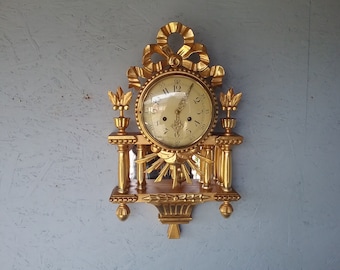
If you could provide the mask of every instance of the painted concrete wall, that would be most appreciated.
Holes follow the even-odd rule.
[[[340,145],[340,2],[336,0],[301,0],[293,1],[271,0],[150,1],[116,0],[86,1],[2,0],[0,6],[0,262],[1,269],[212,269],[340,269],[340,163],[339,159]],[[127,88],[126,69],[132,65],[140,65],[143,46],[154,42],[158,28],[171,21],[180,21],[194,29],[197,41],[206,44],[212,63],[224,66],[228,73],[223,90],[231,86],[245,94],[237,113],[238,122],[237,132],[245,136],[244,144],[235,149],[235,187],[242,195],[242,200],[234,204],[234,215],[227,221],[220,216],[217,203],[201,205],[195,209],[193,222],[182,227],[182,239],[167,241],[166,227],[158,222],[156,209],[147,205],[131,205],[131,217],[124,224],[115,219],[115,206],[108,202],[109,195],[116,182],[116,149],[108,144],[106,137],[113,129],[113,113],[107,97],[107,89]]]

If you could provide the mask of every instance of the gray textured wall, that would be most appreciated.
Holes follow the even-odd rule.
[[[278,0],[132,1],[2,0],[0,5],[0,269],[238,269],[340,269],[340,233],[340,164],[339,159],[340,139],[340,2],[336,0],[309,0],[287,1]],[[245,94],[236,115],[238,119],[237,132],[245,136],[244,145],[235,148],[235,186],[243,198],[234,205],[234,215],[227,221],[220,216],[217,202],[196,207],[192,224],[182,226],[182,239],[166,240],[166,226],[159,223],[156,209],[147,205],[131,205],[131,217],[123,224],[116,219],[114,206],[108,202],[109,195],[116,182],[116,148],[108,145],[106,137],[113,129],[113,113],[107,97],[107,89],[127,88],[126,69],[132,65],[140,65],[142,50],[146,44],[154,43],[158,28],[171,21],[180,21],[195,30],[196,41],[206,44],[212,63],[224,66],[228,74],[223,89],[232,86]]]

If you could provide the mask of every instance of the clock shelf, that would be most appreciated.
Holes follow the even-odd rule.
[[[131,211],[127,204],[132,203],[146,203],[154,205],[158,209],[159,213],[158,218],[162,224],[168,224],[168,238],[173,239],[180,238],[180,224],[188,224],[192,219],[192,211],[195,205],[210,202],[222,202],[220,208],[220,212],[223,217],[227,218],[233,213],[233,208],[230,202],[239,200],[242,197],[233,189],[225,192],[217,182],[211,185],[211,189],[203,189],[199,180],[194,179],[192,184],[183,183],[175,188],[172,188],[171,179],[165,179],[160,183],[155,183],[153,179],[147,179],[145,190],[139,190],[137,185],[134,183],[130,185],[126,193],[120,193],[118,186],[113,189],[109,201],[119,205],[116,212],[119,219],[126,220]]]

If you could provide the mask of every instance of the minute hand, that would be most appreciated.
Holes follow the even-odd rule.
[[[189,88],[185,94],[185,96],[181,99],[177,108],[175,112],[177,116],[183,109],[184,109],[185,105],[191,91],[194,84],[195,83],[192,83]]]
[[[184,97],[181,99],[177,108],[175,111],[176,118],[175,119],[173,125],[172,123],[172,128],[173,128],[175,132],[175,136],[178,137],[179,137],[179,132],[183,127],[184,126],[181,120],[180,119],[180,113],[184,108],[189,95],[194,84],[192,83],[189,88],[187,92],[186,92]]]

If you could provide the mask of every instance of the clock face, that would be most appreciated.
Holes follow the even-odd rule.
[[[142,131],[147,138],[157,145],[168,150],[176,150],[189,148],[205,138],[211,130],[215,124],[216,113],[215,98],[211,89],[200,79],[194,75],[184,72],[170,72],[159,75],[153,80],[145,85],[141,94],[137,101],[136,111],[138,123]]]

